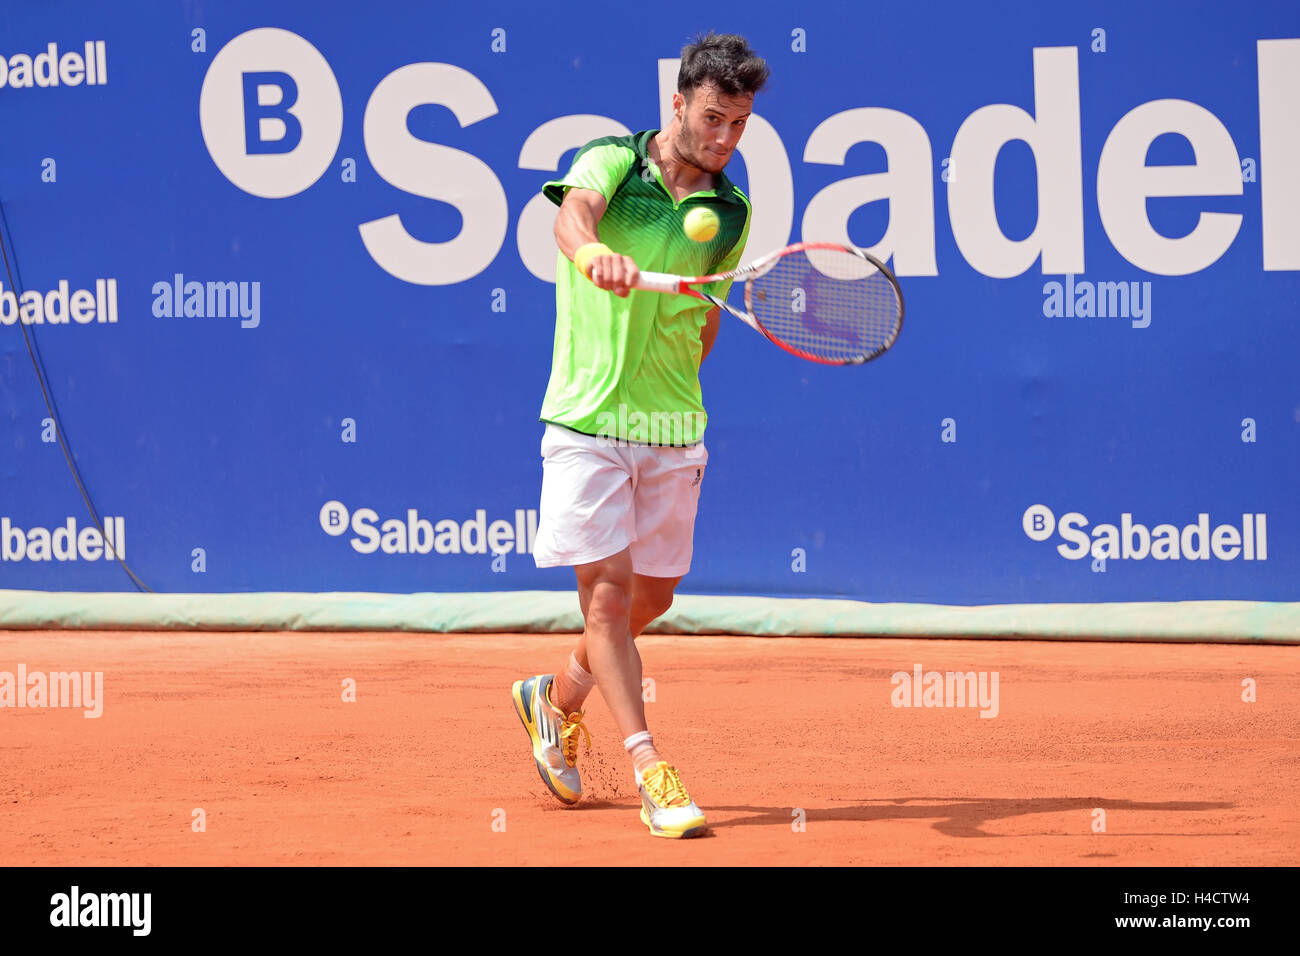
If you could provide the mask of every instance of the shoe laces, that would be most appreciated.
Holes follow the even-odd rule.
[[[654,800],[656,804],[662,807],[676,807],[689,805],[691,800],[675,769],[665,762],[659,762],[653,767],[645,771],[642,777],[643,784]]]
[[[579,732],[585,737],[587,750],[591,749],[591,739],[589,731],[583,722],[583,712],[578,711],[562,718],[560,729],[561,744],[564,758],[567,766],[572,767],[576,766]]]

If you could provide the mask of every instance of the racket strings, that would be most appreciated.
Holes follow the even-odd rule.
[[[752,314],[774,338],[808,357],[830,362],[860,362],[887,348],[900,330],[901,304],[894,285],[876,266],[847,250],[810,250],[782,256],[769,271],[749,281],[748,298]]]

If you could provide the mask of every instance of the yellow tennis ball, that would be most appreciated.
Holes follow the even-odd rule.
[[[720,227],[720,221],[716,213],[706,206],[696,206],[689,211],[684,218],[683,229],[688,238],[697,242],[708,242],[716,236]]]

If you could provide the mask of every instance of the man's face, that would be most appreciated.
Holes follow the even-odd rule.
[[[739,141],[752,108],[754,97],[753,93],[731,96],[721,93],[714,83],[706,82],[685,96],[680,93],[674,94],[674,110],[680,118],[680,132],[676,142],[676,151],[683,160],[707,172],[716,174],[722,171]]]

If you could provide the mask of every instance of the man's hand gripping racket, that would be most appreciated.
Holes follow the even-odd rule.
[[[642,271],[633,286],[641,290],[690,295],[725,310],[750,325],[775,344],[801,358],[825,364],[861,364],[884,353],[894,344],[901,330],[904,312],[903,299],[897,280],[882,262],[855,247],[823,242],[796,243],[728,273],[694,278]],[[695,287],[730,278],[745,279],[744,312]]]

